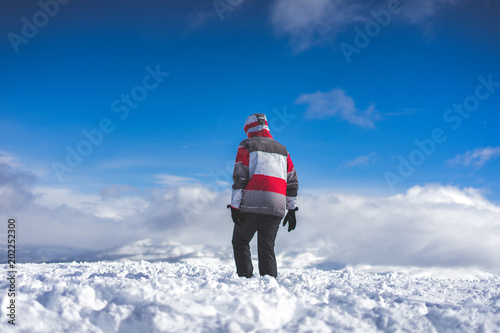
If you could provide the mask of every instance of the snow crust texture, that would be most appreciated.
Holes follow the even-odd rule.
[[[6,291],[1,293],[2,319],[0,325],[0,332],[287,332],[500,332],[500,277],[489,273],[457,271],[417,270],[393,268],[348,267],[344,269],[327,271],[312,269],[281,269],[277,279],[269,277],[237,278],[233,266],[192,263],[173,263],[139,261],[39,264],[19,264],[16,326],[8,325],[4,310],[9,302]],[[4,278],[0,283],[1,290],[9,289]]]

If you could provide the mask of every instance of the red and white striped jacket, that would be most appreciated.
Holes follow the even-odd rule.
[[[247,212],[267,214],[283,217],[288,209],[295,209],[296,205],[298,186],[298,180],[294,166],[286,148],[272,138],[265,115],[256,113],[247,118],[244,129],[248,137],[239,144],[233,175],[233,185],[231,206],[238,209],[242,212]]]

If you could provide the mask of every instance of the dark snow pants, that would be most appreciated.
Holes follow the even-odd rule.
[[[253,274],[253,268],[249,244],[256,232],[258,235],[258,252],[259,272],[261,276],[268,275],[275,277],[277,276],[277,267],[274,249],[275,242],[281,219],[280,217],[266,214],[248,213],[242,213],[242,226],[235,224],[234,227],[232,241],[235,261],[238,275],[241,276],[251,277]]]

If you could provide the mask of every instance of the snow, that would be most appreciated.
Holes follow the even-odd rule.
[[[192,261],[172,263],[129,260],[18,265],[17,296],[18,309],[15,328],[8,324],[4,312],[0,324],[0,332],[271,332],[344,332],[348,331],[365,332],[500,332],[500,276],[475,269],[398,267],[394,266],[350,266],[336,270],[321,270],[313,268],[280,268],[278,279],[257,276],[250,279],[236,277],[233,265],[206,263],[198,258]],[[5,309],[9,300],[6,293],[1,292],[1,308]],[[3,291],[7,289],[7,279],[1,279],[0,286]]]

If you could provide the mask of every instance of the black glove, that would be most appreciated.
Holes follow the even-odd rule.
[[[299,209],[297,208],[293,209],[290,209],[286,215],[283,221],[283,225],[284,227],[287,223],[288,221],[288,232],[289,232],[295,229],[296,225],[296,219],[295,212]]]
[[[231,206],[232,205],[226,205],[228,206],[226,207],[231,209],[231,217],[234,223],[239,226],[242,226],[241,212],[237,209]]]

